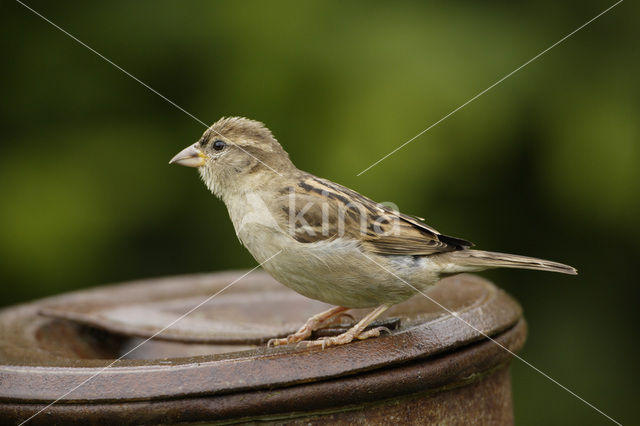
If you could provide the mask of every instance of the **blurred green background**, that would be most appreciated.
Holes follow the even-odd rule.
[[[93,3],[29,1],[31,6],[208,124],[225,115],[241,115],[265,121],[299,167],[351,187],[379,201],[394,201],[404,212],[421,216],[440,231],[474,241],[479,248],[539,256],[577,266],[579,277],[528,271],[500,270],[484,274],[515,296],[523,304],[531,333],[521,356],[620,422],[633,422],[638,399],[638,264],[640,249],[640,125],[639,6],[629,1],[622,4],[360,177],[357,173],[588,20],[614,2],[360,2],[158,1]],[[0,275],[3,306],[100,284],[151,276],[253,267],[256,263],[238,243],[223,204],[206,191],[194,170],[167,165],[169,158],[201,135],[203,126],[15,2],[3,2],[2,24],[0,192]],[[605,418],[518,360],[512,369],[517,424],[609,424]]]

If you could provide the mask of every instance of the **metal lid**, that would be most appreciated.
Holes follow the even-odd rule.
[[[486,338],[461,320],[497,340],[512,332],[505,345],[514,351],[522,346],[525,334],[520,306],[504,292],[485,280],[473,275],[459,275],[443,280],[429,291],[429,296],[455,314],[450,314],[420,294],[388,310],[381,321],[396,328],[391,335],[325,349],[288,346],[268,349],[261,343],[272,337],[291,333],[310,316],[325,309],[327,305],[297,295],[261,272],[250,274],[203,305],[152,340],[135,349],[123,359],[113,362],[165,326],[241,276],[241,271],[152,279],[72,293],[6,309],[0,312],[0,401],[15,403],[46,403],[56,400],[79,384],[83,384],[63,397],[62,403],[76,402],[87,404],[148,400],[172,400],[287,387],[396,367],[414,360],[433,358],[435,354],[455,353],[457,349]],[[356,319],[368,310],[353,310]],[[490,341],[495,355],[503,351]],[[506,359],[494,356],[494,365]]]

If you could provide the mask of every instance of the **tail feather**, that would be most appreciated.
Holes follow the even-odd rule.
[[[577,270],[570,266],[556,262],[531,257],[502,253],[484,251],[480,250],[467,249],[465,250],[455,251],[446,253],[447,261],[459,267],[463,270],[469,271],[503,267],[557,272],[566,274],[577,275]]]

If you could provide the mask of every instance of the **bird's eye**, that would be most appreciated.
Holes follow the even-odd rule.
[[[216,140],[213,145],[214,150],[219,151],[221,151],[226,145],[226,143],[220,140]]]

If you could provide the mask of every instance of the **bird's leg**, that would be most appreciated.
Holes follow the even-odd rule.
[[[345,332],[337,336],[327,337],[313,341],[307,341],[303,342],[307,347],[316,346],[322,346],[323,348],[327,346],[333,346],[345,344],[357,339],[363,340],[372,337],[378,337],[382,332],[386,332],[390,333],[390,330],[385,327],[377,327],[363,332],[368,325],[391,306],[385,305],[381,305],[367,315],[354,326]]]
[[[318,329],[324,322],[349,309],[349,308],[339,306],[315,315],[308,319],[306,323],[295,333],[290,335],[285,338],[280,338],[270,339],[267,344],[268,347],[273,346],[285,345],[302,341],[310,336],[312,332]]]

